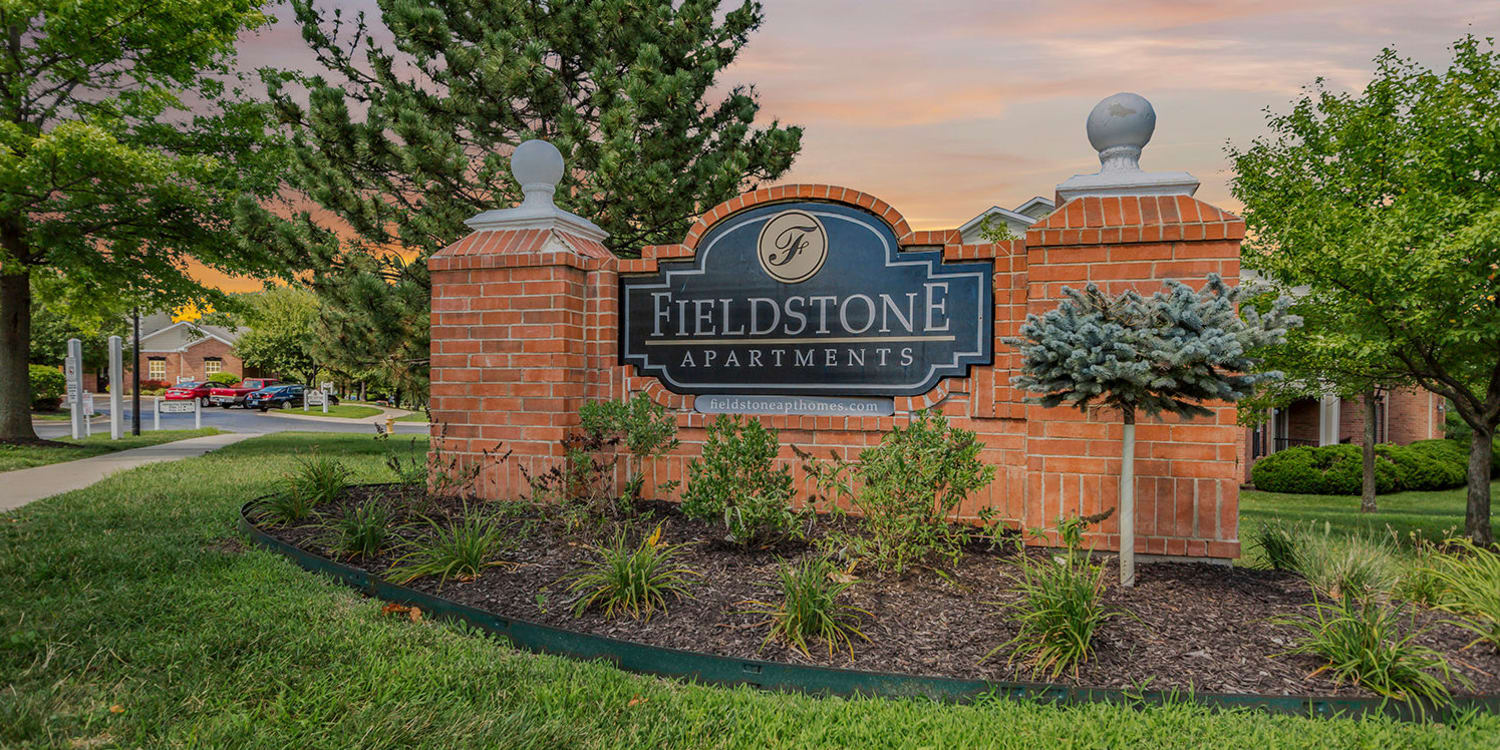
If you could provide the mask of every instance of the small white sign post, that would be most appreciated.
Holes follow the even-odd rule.
[[[323,413],[327,414],[328,410],[328,406],[333,389],[334,384],[330,381],[323,381],[320,385],[322,409]]]
[[[67,399],[71,414],[71,435],[75,440],[83,437],[88,416],[83,412],[81,375],[82,358],[81,341],[76,338],[70,338],[67,343],[67,353],[65,364]]]
[[[309,405],[320,405],[323,413],[327,414],[328,402],[327,394],[320,390],[308,390],[304,392],[304,412]]]
[[[194,429],[201,428],[201,406],[196,398],[185,400],[168,400],[158,397],[156,403],[155,428],[160,430],[160,417],[161,413],[172,414],[185,414],[190,413],[194,414]]]
[[[111,440],[120,440],[123,435],[123,388],[122,337],[115,335],[108,338],[109,360],[108,378],[109,376],[110,424]]]
[[[92,423],[91,419],[94,409],[94,395],[91,391],[82,393],[83,412],[84,418],[83,422],[84,426],[84,436],[88,437],[92,435]]]

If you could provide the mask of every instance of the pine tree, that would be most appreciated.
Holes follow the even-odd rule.
[[[1189,417],[1212,416],[1204,402],[1235,402],[1251,394],[1257,384],[1282,377],[1279,372],[1257,372],[1252,351],[1281,342],[1290,326],[1300,325],[1300,319],[1286,312],[1291,300],[1278,300],[1264,315],[1251,306],[1239,307],[1255,289],[1227,286],[1218,275],[1210,275],[1201,291],[1174,280],[1165,281],[1165,289],[1145,299],[1133,290],[1110,297],[1092,283],[1083,291],[1064,287],[1065,298],[1053,311],[1027,317],[1018,337],[1004,340],[1022,353],[1022,373],[1011,380],[1016,387],[1040,395],[1035,400],[1044,406],[1070,405],[1086,411],[1091,405],[1120,410],[1124,425],[1120,487],[1121,585],[1134,584],[1134,430],[1138,413],[1153,416],[1168,413]]]
[[[318,282],[339,349],[367,364],[380,361],[422,368],[427,355],[400,338],[356,335],[360,328],[411,332],[426,326],[427,309],[405,302],[428,289],[424,259],[468,232],[463,221],[484,210],[514,205],[522,195],[508,168],[508,155],[519,142],[543,137],[561,149],[570,168],[556,196],[557,203],[606,229],[610,248],[629,256],[643,245],[679,241],[697,215],[749,187],[785,174],[800,147],[801,129],[776,123],[754,127],[759,107],[752,87],[738,86],[710,95],[721,71],[735,59],[763,18],[759,4],[749,0],[720,14],[720,0],[493,0],[378,0],[381,28],[373,29],[362,14],[349,20],[336,11],[327,16],[310,0],[290,0],[301,33],[326,70],[314,75],[288,71],[264,74],[270,95],[291,140],[292,189],[332,214],[337,223],[320,223],[307,211],[282,224],[268,211],[259,211],[263,239],[293,245],[302,255],[319,258],[326,268]],[[370,41],[389,35],[389,45]],[[393,249],[405,260],[391,263]]]

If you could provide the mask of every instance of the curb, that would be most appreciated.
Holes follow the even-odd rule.
[[[746,685],[768,690],[854,697],[916,698],[965,703],[986,695],[1001,698],[1063,704],[1106,703],[1138,707],[1187,702],[1218,710],[1256,710],[1276,714],[1331,718],[1351,718],[1378,713],[1409,721],[1424,716],[1409,704],[1371,697],[1331,697],[1189,692],[1182,690],[1130,690],[1025,682],[1011,682],[923,676],[745,659],[652,645],[578,632],[485,611],[378,579],[367,572],[305,551],[271,536],[251,522],[248,511],[258,499],[243,504],[238,525],[254,544],[283,556],[307,571],[325,574],[367,596],[398,604],[419,606],[432,616],[461,621],[503,638],[511,645],[531,652],[606,662],[626,671],[725,686]],[[1474,710],[1500,715],[1500,695],[1460,697],[1445,705],[1427,707],[1426,717],[1439,719]]]

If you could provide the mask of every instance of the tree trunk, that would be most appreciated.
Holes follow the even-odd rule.
[[[1123,587],[1132,587],[1135,582],[1134,483],[1135,479],[1134,463],[1135,445],[1135,412],[1132,407],[1123,411],[1123,436],[1121,473],[1119,494],[1120,560],[1120,582]]]
[[[1465,535],[1477,545],[1490,545],[1494,541],[1491,520],[1490,482],[1493,449],[1494,425],[1486,429],[1475,429],[1471,439],[1467,478],[1467,502],[1465,524]]]
[[[0,275],[0,440],[34,440],[38,438],[31,424],[30,410],[31,398],[29,375],[29,344],[31,324],[30,310],[31,298],[29,275],[23,274]]]
[[[1362,473],[1361,512],[1372,513],[1377,511],[1375,466],[1376,458],[1375,448],[1377,407],[1375,392],[1371,389],[1363,394],[1364,412],[1364,436],[1362,450]]]

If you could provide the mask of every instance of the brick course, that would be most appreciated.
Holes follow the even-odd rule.
[[[675,411],[682,445],[676,452],[647,466],[646,491],[686,478],[688,461],[699,454],[708,417],[692,411],[693,396],[670,393],[656,381],[617,364],[618,274],[655,272],[661,260],[691,257],[700,238],[716,222],[759,203],[812,199],[863,207],[890,225],[904,249],[940,249],[948,260],[988,259],[994,262],[995,362],[943,382],[923,396],[895,398],[895,417],[760,417],[781,432],[782,442],[851,459],[916,410],[938,407],[955,426],[978,433],[986,446],[980,457],[996,467],[996,480],[959,508],[961,517],[975,519],[982,508],[993,507],[1014,528],[1052,526],[1060,515],[1093,514],[1116,505],[1121,431],[1119,414],[1098,410],[1042,409],[1009,385],[1020,356],[999,339],[1016,334],[1026,315],[1055,307],[1065,285],[1099,284],[1112,293],[1131,288],[1150,294],[1168,277],[1200,282],[1209,271],[1237,281],[1242,220],[1187,196],[1076,199],[1035,224],[1024,239],[992,244],[961,244],[957,230],[913,231],[896,209],[866,193],[832,185],[785,185],[748,192],[707,211],[679,244],[645,247],[639,259],[618,259],[602,246],[559,229],[474,232],[429,259],[432,276],[432,408],[434,445],[468,460],[482,460],[482,451],[512,451],[510,461],[486,461],[475,489],[482,498],[509,498],[528,493],[523,470],[535,475],[561,460],[560,439],[578,423],[577,410],[586,400],[617,399],[641,392]],[[1137,431],[1137,550],[1143,554],[1227,558],[1238,556],[1238,475],[1243,438],[1230,405],[1216,405],[1211,419],[1143,419]],[[1091,539],[1098,548],[1118,548],[1118,521],[1112,517]],[[780,456],[800,486],[804,478],[788,446]]]

